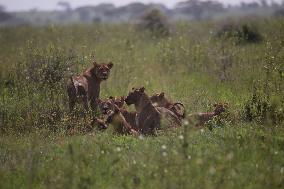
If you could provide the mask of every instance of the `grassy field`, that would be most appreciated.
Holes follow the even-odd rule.
[[[258,43],[239,43],[237,38],[215,37],[221,23],[208,22],[192,23],[176,23],[175,33],[165,37],[154,36],[149,32],[137,31],[133,25],[83,25],[36,27],[20,27],[0,28],[0,188],[172,188],[284,188],[284,48],[284,20],[278,19],[257,20],[252,21],[264,39]],[[126,95],[131,88],[145,86],[149,95],[162,91],[173,100],[183,102],[188,113],[210,111],[214,102],[229,102],[229,108],[227,112],[207,124],[204,129],[196,130],[190,125],[184,124],[190,128],[186,134],[183,129],[153,137],[116,136],[109,130],[103,132],[91,127],[92,115],[80,116],[80,107],[74,116],[69,115],[65,83],[70,75],[79,74],[91,65],[93,55],[100,62],[112,61],[114,65],[109,80],[101,84],[101,98]]]

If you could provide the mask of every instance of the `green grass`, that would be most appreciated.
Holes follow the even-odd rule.
[[[237,45],[234,41],[218,38],[213,34],[218,28],[218,23],[177,23],[175,34],[165,38],[152,37],[150,33],[135,30],[131,25],[83,25],[36,27],[0,28],[0,188],[222,188],[284,188],[284,132],[283,128],[284,102],[284,82],[280,72],[284,65],[284,24],[283,20],[268,19],[256,20],[255,24],[265,39],[262,43]],[[101,84],[101,97],[128,95],[129,90],[133,87],[145,86],[148,94],[164,91],[173,100],[183,102],[188,113],[212,110],[212,104],[216,102],[229,102],[229,109],[227,113],[212,121],[203,130],[189,129],[187,140],[188,146],[184,145],[185,141],[183,128],[171,133],[165,133],[155,137],[116,136],[109,130],[102,132],[95,129],[90,131],[91,114],[84,118],[78,115],[72,117],[68,113],[68,104],[64,85],[70,75],[79,74],[91,65],[93,55],[100,62],[112,61],[114,65],[109,80]],[[249,105],[252,111],[252,120],[247,122],[245,108]],[[224,73],[227,77],[222,79]]]
[[[185,155],[182,145],[183,141],[177,135],[171,136],[166,135],[154,138],[148,137],[142,139],[122,136],[114,136],[109,133],[94,133],[82,136],[64,137],[55,135],[33,137],[29,136],[22,136],[18,138],[1,138],[1,185],[5,188],[64,188],[68,187],[79,188],[147,188],[151,187],[162,188],[276,188],[283,188],[283,153],[284,136],[260,131],[247,125],[237,127],[230,127],[222,129],[216,129],[212,132],[207,131],[191,133],[189,137],[189,146]]]

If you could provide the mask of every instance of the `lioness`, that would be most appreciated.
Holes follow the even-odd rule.
[[[158,107],[162,107],[166,108],[170,110],[178,116],[178,118],[182,119],[185,118],[185,108],[183,104],[179,102],[174,103],[167,98],[166,99],[165,94],[163,91],[162,93],[158,93],[151,96],[150,99],[153,104]]]
[[[104,115],[108,116],[110,113],[111,112],[115,112],[115,109],[118,109],[120,113],[121,113],[128,124],[131,125],[132,128],[138,131],[139,129],[136,121],[137,113],[135,112],[130,112],[123,108],[124,102],[124,97],[118,98],[110,97],[109,99],[105,100],[98,100],[99,108],[101,113]]]
[[[98,64],[94,62],[92,67],[91,67],[84,72],[83,75],[75,76],[70,78],[67,85],[67,91],[69,99],[69,104],[70,112],[72,112],[77,101],[78,102],[83,102],[84,107],[87,112],[89,108],[88,106],[88,102],[90,101],[90,105],[92,110],[95,111],[97,107],[97,103],[96,103],[100,93],[100,85],[102,81],[107,80],[109,76],[110,70],[113,66],[111,62],[107,64],[103,63],[104,64]]]
[[[152,104],[150,99],[149,97],[145,92],[145,88],[143,87],[139,89],[137,89],[133,88],[131,92],[128,95],[125,100],[126,104],[129,105],[134,104],[138,115],[138,121],[137,119],[139,129],[140,129],[143,134],[155,134],[155,131],[158,130],[176,127],[180,127],[181,123],[179,119],[174,113],[167,109],[162,107],[156,107]]]
[[[188,119],[192,125],[193,124],[196,127],[203,127],[205,123],[211,120],[216,116],[220,115],[221,113],[225,112],[228,107],[228,103],[223,103],[225,104],[219,103],[215,104],[214,105],[214,111],[212,112],[200,113],[196,113],[190,114],[188,115]]]
[[[112,108],[112,104],[115,103],[113,99],[113,97],[111,97],[105,100],[98,99],[97,102],[99,109],[100,113],[103,115],[107,115],[109,111],[113,110]],[[122,107],[120,106],[118,105],[118,107]]]
[[[130,134],[138,136],[139,135],[139,131],[138,131],[131,125],[129,123],[126,119],[126,118],[121,110],[124,110],[119,108],[118,107],[116,104],[112,104],[113,110],[110,110],[107,115],[106,122],[107,123],[113,126],[114,132],[117,134],[121,134],[125,135],[126,134]],[[126,109],[124,112],[125,113]]]

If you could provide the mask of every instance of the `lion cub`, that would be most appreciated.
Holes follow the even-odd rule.
[[[196,113],[190,114],[188,116],[188,120],[196,127],[203,127],[205,123],[211,120],[216,116],[220,115],[221,113],[225,112],[228,107],[228,103],[223,103],[225,104],[219,103],[218,104],[214,104],[214,108],[215,108],[213,112],[200,113]]]

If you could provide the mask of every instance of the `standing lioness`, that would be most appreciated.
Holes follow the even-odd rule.
[[[71,112],[74,108],[76,102],[80,103],[80,101],[83,102],[84,107],[88,112],[88,102],[90,102],[91,110],[95,111],[97,107],[97,99],[99,98],[100,90],[100,85],[102,81],[107,80],[109,76],[110,70],[113,66],[111,62],[107,64],[103,63],[104,64],[98,64],[94,62],[92,67],[86,70],[82,75],[71,77],[67,85],[67,91],[69,99],[69,107]]]

